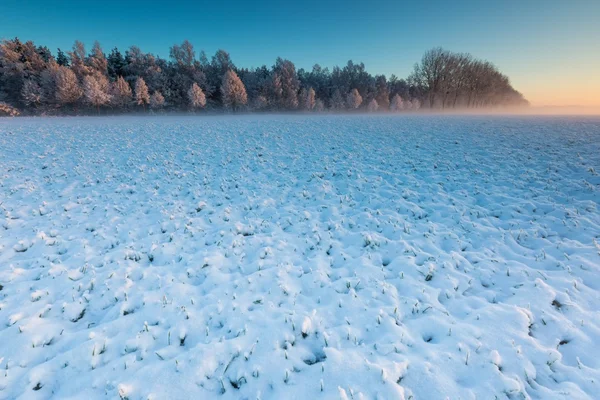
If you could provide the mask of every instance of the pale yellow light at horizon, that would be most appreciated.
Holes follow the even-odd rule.
[[[600,62],[594,66],[596,60],[584,60],[588,63],[581,62],[571,66],[568,60],[562,59],[548,66],[537,64],[535,70],[528,70],[526,74],[521,74],[512,77],[513,86],[522,93],[533,106],[571,106],[600,107]]]

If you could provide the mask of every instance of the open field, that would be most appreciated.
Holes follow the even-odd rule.
[[[21,118],[0,121],[0,399],[119,399],[210,398],[237,399],[594,399],[600,389],[600,117],[378,116],[251,116],[231,117]]]

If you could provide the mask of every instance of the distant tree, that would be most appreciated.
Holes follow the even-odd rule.
[[[331,98],[330,105],[331,109],[336,110],[341,110],[345,109],[346,105],[345,101],[339,89],[335,89]]]
[[[148,88],[143,78],[138,77],[135,83],[135,100],[137,105],[142,105],[145,111],[146,104],[147,106],[150,101],[150,97],[149,93]]]
[[[132,91],[130,86],[121,75],[111,84],[110,93],[112,97],[112,104],[120,108],[124,108],[128,106],[131,102],[132,98]]]
[[[73,71],[67,67],[62,66],[58,66],[55,71],[54,81],[55,83],[55,91],[56,101],[61,105],[67,105],[76,103],[80,99],[83,94],[83,91],[79,85],[77,77]]]
[[[0,42],[0,100],[6,101],[17,106],[23,105],[22,91],[24,83],[28,80],[38,80],[40,73],[47,67],[47,63],[43,59],[38,52],[38,48],[30,41],[23,43],[17,38],[10,40],[4,40]]]
[[[186,67],[190,68],[194,66],[195,58],[195,51],[192,44],[188,40],[184,40],[184,42],[180,45],[173,45],[170,49],[170,56],[173,61],[180,66]]]
[[[79,80],[83,81],[84,76],[91,74],[91,70],[85,63],[86,54],[85,53],[85,47],[83,43],[79,41],[75,41],[71,52],[68,53],[70,58],[71,69],[75,74]]]
[[[19,110],[12,106],[4,102],[0,102],[0,116],[12,116],[12,117],[20,115],[20,114]]]
[[[203,108],[206,104],[206,97],[204,93],[195,81],[187,92],[188,98],[190,105],[193,109]]]
[[[57,98],[56,91],[57,93],[56,79],[58,74],[58,70],[62,67],[55,61],[51,60],[48,64],[48,68],[41,72],[40,77],[40,86],[42,97],[42,103],[43,103],[49,106],[55,106],[60,104]]]
[[[38,46],[36,51],[37,53],[45,63],[47,63],[54,59],[51,52],[47,46]]]
[[[347,104],[348,108],[353,109],[357,109],[362,103],[363,99],[358,90],[356,89],[352,89],[348,95],[347,98]]]
[[[103,75],[108,75],[108,62],[106,58],[98,41],[97,40],[94,44],[91,52],[87,59],[87,64],[91,70]]]
[[[86,102],[95,107],[99,113],[99,107],[108,104],[111,98],[110,94],[108,92],[108,83],[107,78],[99,73],[93,75],[89,75],[84,77],[83,89]]]
[[[281,109],[288,110],[292,110],[297,108],[299,104],[298,99],[298,94],[300,82],[297,77],[294,64],[291,61],[278,58],[274,67],[274,74],[280,82],[280,91],[277,93],[279,97],[274,99]]]
[[[237,110],[246,105],[247,101],[247,94],[244,85],[235,72],[231,70],[228,70],[223,77],[221,88],[221,93],[223,104],[227,109]]]
[[[165,100],[163,96],[160,92],[156,91],[151,95],[149,103],[151,108],[155,110],[162,108],[165,104]]]
[[[383,75],[373,76],[367,72],[364,64],[349,60],[343,67],[334,66],[331,71],[316,64],[309,70],[297,69],[291,61],[278,58],[272,67],[237,68],[226,51],[218,50],[210,62],[202,50],[196,59],[196,52],[189,41],[171,47],[169,61],[145,52],[133,45],[122,55],[116,47],[106,57],[97,41],[87,55],[83,43],[76,41],[68,56],[59,49],[55,59],[47,47],[15,39],[0,41],[0,100],[25,110],[30,109],[37,112],[68,105],[93,104],[98,110],[109,96],[113,107],[124,108],[133,103],[146,107],[154,98],[153,107],[157,107],[158,92],[169,107],[182,109],[207,105],[237,109],[251,100],[250,110],[319,110],[324,107],[323,99],[332,110],[357,109],[372,110],[373,100],[378,104],[378,110],[419,109],[422,103],[426,108],[469,107],[492,107],[528,104],[521,94],[512,87],[510,80],[488,61],[476,59],[468,54],[452,52],[439,48],[427,51],[406,81],[393,75],[388,79]],[[132,97],[132,88],[136,89]]]
[[[254,98],[254,99],[252,103],[252,109],[257,110],[263,110],[267,108],[268,106],[268,99],[263,95],[259,95]]]
[[[318,112],[322,112],[325,110],[325,106],[324,102],[320,99],[317,99],[315,103],[315,107],[314,110]]]
[[[113,79],[124,76],[126,64],[125,59],[119,50],[115,47],[108,56],[107,61],[107,71],[109,76]]]
[[[21,93],[23,101],[26,105],[35,107],[39,106],[43,99],[43,94],[40,85],[36,81],[32,80],[25,80]]]
[[[303,88],[301,91],[300,99],[301,101],[301,108],[304,110],[312,111],[315,107],[316,101],[316,96],[315,91],[312,87],[307,90]]]
[[[378,105],[381,109],[388,110],[390,105],[389,98],[390,94],[388,86],[386,79],[384,75],[380,75],[376,77],[376,90],[375,99]]]
[[[374,112],[378,110],[379,106],[376,100],[375,99],[371,99],[367,106],[367,110],[370,112]]]
[[[222,83],[222,79],[229,70],[235,70],[235,66],[232,61],[228,52],[221,49],[219,49],[212,58],[211,63],[206,68],[206,92],[210,91],[214,102],[218,103],[222,103],[222,93],[219,89]]]
[[[67,66],[67,68],[70,64],[69,59],[65,54],[59,47],[58,50],[56,60],[57,64],[61,66]]]
[[[395,112],[402,111],[404,108],[404,103],[402,98],[399,94],[395,94],[393,98],[390,106],[390,110]]]

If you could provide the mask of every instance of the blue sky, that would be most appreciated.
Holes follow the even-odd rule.
[[[309,68],[315,63],[330,67],[345,64],[348,59],[364,62],[370,72],[405,77],[426,49],[440,45],[454,51],[463,51],[494,62],[535,105],[566,104],[600,105],[600,0],[567,0],[444,1],[436,0],[407,2],[388,0],[354,1],[230,1],[226,2],[180,1],[165,2],[100,0],[96,1],[0,0],[0,38],[18,37],[55,48],[69,49],[77,38],[89,47],[98,39],[106,51],[115,46],[124,50],[134,43],[144,50],[167,58],[170,45],[187,39],[210,56],[220,47],[229,51],[235,63],[244,66],[272,65],[277,56],[291,59],[297,66]]]

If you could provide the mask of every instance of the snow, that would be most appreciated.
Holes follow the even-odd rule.
[[[203,398],[244,399],[503,399],[594,399],[600,391],[600,175],[600,119],[568,117],[398,116],[236,116],[214,117],[21,118],[0,120],[0,398],[120,399]]]

